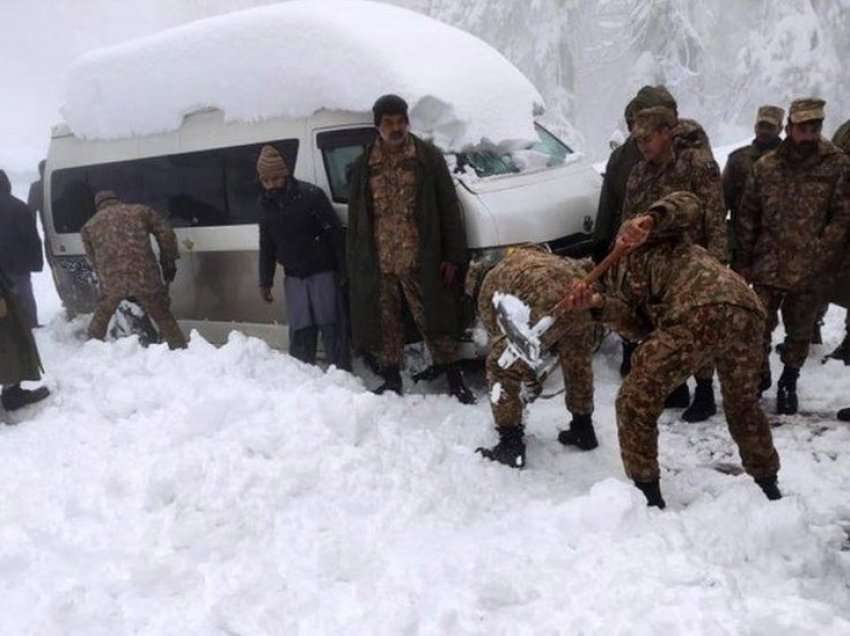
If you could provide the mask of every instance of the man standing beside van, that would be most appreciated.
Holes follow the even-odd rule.
[[[352,171],[348,213],[347,254],[350,279],[352,327],[355,350],[380,354],[384,383],[374,391],[402,393],[400,369],[403,359],[403,299],[407,302],[414,320],[428,347],[435,365],[446,370],[450,393],[463,403],[474,403],[474,397],[465,384],[457,360],[457,336],[460,330],[461,271],[466,261],[466,238],[454,184],[441,150],[409,133],[408,105],[401,97],[386,94],[373,105],[374,121],[379,137],[356,162]]]
[[[169,307],[170,301],[166,284],[172,282],[176,275],[176,260],[179,256],[176,235],[166,221],[154,210],[146,206],[122,203],[113,191],[99,191],[95,197],[96,214],[83,227],[80,232],[88,260],[92,263],[98,278],[100,297],[88,330],[90,337],[103,340],[112,316],[122,301],[131,297],[155,321],[161,334],[171,349],[185,348],[186,341]],[[160,251],[161,273],[150,244],[150,234],[155,235]]]
[[[347,331],[340,286],[345,283],[344,266],[344,239],[341,225],[324,192],[314,185],[295,179],[285,159],[274,146],[264,145],[257,162],[257,171],[263,190],[260,200],[262,215],[259,227],[260,237],[259,271],[261,296],[268,303],[273,302],[272,289],[277,262],[283,266],[285,274],[284,284],[289,328],[289,354],[307,364],[316,364],[317,337],[320,332],[329,363],[346,370],[351,368]]]

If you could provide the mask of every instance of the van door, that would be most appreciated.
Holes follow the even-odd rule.
[[[377,133],[374,127],[365,127],[321,128],[312,131],[314,146],[313,156],[317,185],[327,192],[338,215],[344,226],[347,226],[347,209],[351,170],[356,161],[374,141]]]

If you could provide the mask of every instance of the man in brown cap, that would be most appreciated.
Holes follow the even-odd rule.
[[[354,347],[360,352],[380,353],[384,383],[374,391],[402,393],[401,367],[404,343],[403,307],[406,302],[417,328],[427,345],[435,367],[445,371],[450,393],[463,403],[474,403],[474,397],[465,384],[458,364],[457,337],[462,329],[460,306],[463,287],[462,272],[467,260],[465,230],[454,184],[442,153],[438,148],[410,133],[407,103],[398,95],[384,95],[374,103],[373,114],[378,138],[355,163],[352,171],[348,215],[347,254],[351,279],[351,312]]]
[[[176,236],[171,227],[155,210],[143,205],[122,203],[113,191],[105,190],[97,193],[95,197],[96,213],[80,231],[88,260],[92,263],[98,278],[100,297],[88,330],[90,337],[103,340],[111,318],[121,301],[132,297],[157,325],[161,335],[172,349],[186,347],[186,341],[171,311],[167,286],[176,276],[176,261],[179,257]],[[155,237],[159,246],[160,256],[158,265],[150,244],[150,235]]]
[[[736,149],[729,155],[722,176],[723,189],[726,207],[731,213],[731,228],[730,237],[731,251],[734,255],[734,225],[746,181],[755,162],[768,152],[777,148],[781,141],[780,135],[782,128],[785,110],[777,106],[765,105],[758,109],[755,127],[755,137],[751,143]]]
[[[257,171],[263,190],[259,202],[261,209],[259,263],[259,281],[261,298],[269,303],[273,302],[272,290],[277,263],[284,268],[284,290],[287,306],[287,320],[289,327],[289,354],[308,364],[315,364],[317,352],[317,339],[320,332],[328,363],[349,371],[351,366],[342,288],[346,284],[344,235],[340,222],[325,193],[314,185],[295,178],[282,154],[273,145],[264,145],[257,160]]]
[[[688,144],[678,141],[675,132],[680,123],[674,111],[664,106],[657,106],[637,112],[633,133],[644,159],[636,165],[628,179],[623,210],[624,221],[644,213],[650,204],[675,191],[692,192],[702,203],[702,216],[691,230],[691,238],[695,243],[704,247],[721,263],[726,263],[727,240],[722,188],[719,168],[704,144]],[[686,382],[676,388],[667,400],[667,407],[688,409],[681,415],[686,422],[704,421],[716,413],[713,385],[714,369],[709,363],[696,373],[697,387],[692,404]]]
[[[796,382],[808,353],[810,339],[820,303],[820,284],[838,267],[846,249],[850,219],[850,159],[841,150],[821,136],[825,103],[823,99],[807,98],[793,101],[790,108],[785,138],[775,150],[757,161],[747,182],[734,227],[738,242],[734,266],[754,287],[767,311],[768,318],[763,344],[765,352],[761,386],[763,391],[770,386],[769,357],[772,333],[778,322],[777,314],[781,309],[786,336],[781,356],[784,367],[777,389],[777,413],[794,414],[798,409]]]

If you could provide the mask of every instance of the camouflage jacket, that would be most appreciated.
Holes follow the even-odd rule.
[[[478,296],[478,313],[491,339],[495,339],[503,335],[497,324],[493,301],[493,295],[498,292],[514,295],[528,305],[531,311],[531,325],[544,317],[562,299],[571,282],[583,278],[593,265],[589,260],[576,260],[557,256],[538,246],[528,245],[513,250],[485,275]],[[570,316],[571,326],[564,331],[565,335],[580,331],[590,324],[590,313],[586,311]]]
[[[783,141],[777,149],[756,162],[747,183],[736,219],[735,231],[738,245],[735,266],[740,271],[748,269],[751,282],[784,289],[798,289],[816,285],[818,275],[833,270],[843,255],[850,227],[850,159],[834,145],[822,138],[815,154],[802,160],[794,159],[788,139]]]
[[[703,127],[697,121],[690,119],[680,118],[673,130],[673,138],[674,148],[678,151],[689,149],[697,151],[705,159],[713,160],[713,154],[709,138]]]
[[[837,129],[832,138],[832,143],[842,149],[845,153],[850,154],[850,120],[848,120]]]
[[[176,235],[165,220],[154,210],[145,206],[117,202],[103,207],[82,227],[81,234],[87,257],[93,265],[99,280],[101,294],[105,296],[127,296],[159,293],[164,286],[150,242],[150,234],[155,235],[160,251],[160,263],[165,267],[172,266],[179,256]]]
[[[600,310],[594,310],[595,317],[611,326],[626,338],[636,341],[643,339],[653,330],[677,324],[687,319],[695,307],[718,304],[734,305],[764,315],[760,301],[742,278],[712,257],[703,247],[693,244],[688,231],[702,215],[702,204],[692,193],[678,192],[656,203],[651,211],[657,222],[647,243],[626,256],[606,273],[600,284],[606,303]]]
[[[643,213],[656,201],[673,192],[680,191],[692,192],[702,201],[704,208],[703,218],[697,218],[690,232],[694,242],[706,248],[708,252],[722,263],[726,262],[728,249],[722,186],[718,166],[704,146],[686,147],[674,143],[673,157],[665,164],[655,164],[642,160],[634,167],[628,179],[622,217],[624,221]]]

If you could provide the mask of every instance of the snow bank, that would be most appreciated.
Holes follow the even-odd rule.
[[[468,33],[405,9],[361,0],[328,0],[312,2],[300,0],[206,19],[124,44],[84,54],[70,69],[62,114],[76,135],[89,138],[116,138],[176,130],[186,114],[205,108],[221,108],[227,120],[249,121],[280,116],[305,117],[321,109],[368,112],[377,96],[394,92],[409,100],[413,127],[449,150],[483,143],[534,142],[533,113],[542,109],[542,98],[528,80],[496,50]]]

